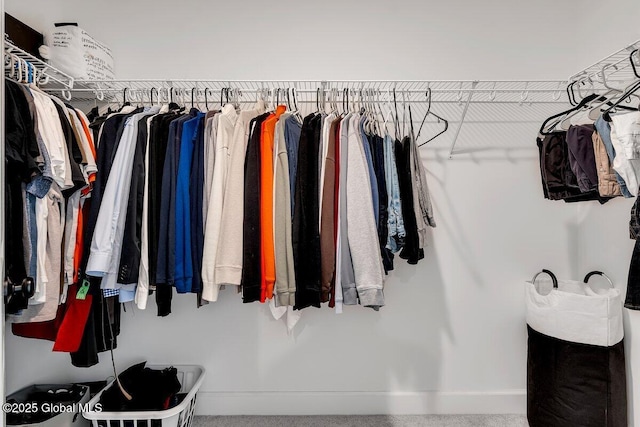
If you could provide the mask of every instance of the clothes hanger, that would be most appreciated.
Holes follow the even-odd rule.
[[[391,105],[391,91],[387,90],[385,98],[385,103],[386,111],[387,109],[386,115],[383,116],[383,121],[385,132],[386,134],[390,136],[389,125],[390,122],[393,117],[393,111]],[[382,106],[381,109],[382,111]]]
[[[369,88],[364,91],[366,110],[366,115],[367,119],[366,123],[366,131],[371,135],[375,134],[376,129],[375,128],[375,118],[373,114],[372,89]]]
[[[154,87],[153,86],[150,90],[150,103],[153,107],[154,103],[154,99],[153,97],[154,89],[157,93],[157,89]]]
[[[346,103],[348,104],[348,97],[347,90],[348,89],[344,88],[342,90],[342,116],[344,116],[347,114],[347,110]]]
[[[427,111],[422,121],[419,129],[415,139],[417,143],[421,134],[422,129],[427,117],[430,115],[436,118],[439,123],[443,122],[445,128],[427,140],[417,145],[420,147],[435,139],[446,132],[449,126],[449,122],[432,111],[431,112],[432,98],[432,93],[430,88],[428,88],[426,94],[428,104]]]
[[[568,85],[566,89],[569,101],[572,106],[576,106],[580,103],[575,99],[575,94],[573,88],[576,83],[576,80]]]
[[[128,89],[126,86],[123,90],[123,100],[122,107],[129,106],[131,105],[127,98],[127,95]]]
[[[373,106],[374,110],[375,121],[376,131],[378,136],[383,137],[382,127],[382,123],[383,113],[382,113],[380,96],[381,92],[377,88],[374,92]]]
[[[599,97],[599,95],[595,94],[591,94],[584,98],[575,106],[567,110],[553,115],[547,118],[542,124],[539,130],[539,136],[547,136],[552,134],[555,127],[559,124],[561,120],[557,120],[551,125],[547,131],[545,131],[548,125],[552,120],[557,119],[566,115],[581,108]]]
[[[602,107],[607,105],[612,107],[613,103],[612,101],[616,95],[620,95],[624,93],[624,89],[610,86],[607,82],[605,70],[609,67],[614,67],[617,71],[617,66],[614,64],[606,64],[602,67],[601,76],[601,83],[608,90],[601,95],[601,102],[590,107],[591,108],[588,114],[589,119],[595,120],[602,115]],[[632,111],[636,110],[635,108],[619,105],[618,108]],[[640,101],[640,97],[635,93],[631,95]],[[627,102],[629,102],[629,98],[627,98]]]
[[[222,107],[227,103],[229,102],[229,88],[223,87],[220,92],[220,107]]]
[[[593,101],[598,101],[598,103],[589,106],[585,105],[589,110],[587,117],[591,120],[595,120],[600,116],[604,105],[613,105],[611,101],[611,95],[621,94],[625,91],[611,86],[607,83],[605,70],[607,68],[612,66],[617,69],[616,64],[606,64],[602,67],[601,74],[601,82],[608,91],[600,95],[599,98]],[[567,130],[574,123],[570,120],[585,110],[580,109],[568,114],[565,118],[560,121],[560,129]],[[582,99],[582,94],[580,88],[580,84],[585,85],[584,81],[581,80],[579,85],[574,81],[575,88]],[[588,79],[592,92],[593,90],[593,82],[590,77]],[[624,106],[620,106],[621,109],[636,110],[632,108]],[[632,95],[636,97],[640,100],[639,96],[634,94]]]
[[[571,126],[575,124],[573,119],[580,114],[584,114],[586,110],[591,107],[589,105],[585,105],[586,108],[581,108],[570,113],[565,116],[560,122],[557,126],[561,129],[567,131]],[[580,84],[584,85],[585,84],[582,79],[575,87],[578,92],[578,96],[582,99],[583,98],[582,93],[580,89]],[[593,84],[592,80],[588,77],[588,81],[590,85],[590,92],[595,93]],[[597,98],[600,99],[607,99],[605,98]]]
[[[382,102],[380,98],[381,94],[381,90],[376,90],[375,93],[374,107],[376,110],[376,125],[379,136],[384,137],[383,132],[383,125],[384,115],[382,109]]]
[[[370,125],[370,121],[368,91],[367,89],[360,89],[359,94],[361,101],[360,112],[364,118],[363,127],[366,134],[371,134]]]
[[[205,88],[204,91],[204,96],[205,108],[208,112],[209,111],[208,98],[208,88]]]
[[[241,110],[240,109],[240,99],[242,95],[242,91],[238,88],[237,87],[234,91],[235,95],[235,103],[234,105],[237,111]]]
[[[394,86],[393,93],[393,100],[395,113],[394,117],[394,121],[395,135],[397,140],[400,140],[399,133],[398,135],[399,127],[399,119],[397,103],[397,96],[395,87]]]
[[[8,57],[8,65],[6,62],[4,67],[9,69],[9,77],[13,79],[15,79],[16,65],[16,59],[17,57],[13,54],[9,54]]]
[[[22,59],[16,56],[15,69],[14,77],[17,82],[21,83],[22,81]]]
[[[407,123],[407,111],[406,94],[406,90],[402,90],[404,91],[401,91],[402,95],[403,115],[402,120],[403,118],[403,131],[405,136],[409,135],[409,131],[412,126],[412,123]]]
[[[303,120],[301,114],[299,113],[297,101],[296,96],[295,87],[294,89],[293,87],[288,89],[288,93],[292,94],[291,95],[292,109],[291,114],[295,115],[297,119],[301,122]]]
[[[640,74],[638,72],[634,59],[633,60],[634,55],[637,55],[639,51],[640,50],[636,49],[632,51],[629,56],[629,60],[630,60],[633,72],[637,78],[640,78]]]
[[[611,122],[611,113],[618,108],[620,103],[632,96],[636,91],[640,89],[640,81],[636,81],[629,86],[625,91],[610,107],[603,111],[602,115],[607,122]]]
[[[337,104],[337,88],[331,88],[330,93],[330,108],[331,114],[335,115],[337,117],[339,114]]]

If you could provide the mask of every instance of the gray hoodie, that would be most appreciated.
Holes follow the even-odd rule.
[[[348,145],[348,138],[349,124],[352,114],[347,114],[341,122],[340,137],[340,207],[340,267],[339,272],[342,291],[342,300],[345,305],[357,305],[357,294],[355,282],[355,276],[352,261],[348,238],[347,199],[347,167],[349,154]],[[340,298],[336,295],[336,302]]]
[[[285,141],[285,120],[292,114],[286,113],[281,115],[275,128],[274,146],[275,162],[274,191],[274,235],[276,270],[275,293],[277,306],[295,306],[295,296],[296,288],[292,239],[292,222],[289,168],[287,145]]]
[[[349,152],[347,166],[347,201],[348,240],[354,269],[357,292],[361,305],[376,309],[384,305],[383,285],[384,279],[384,272],[380,252],[372,198],[369,170],[358,124],[360,120],[359,115],[353,115],[350,120],[348,134]]]

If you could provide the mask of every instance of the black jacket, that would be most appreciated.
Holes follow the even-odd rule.
[[[292,220],[292,231],[293,251],[296,285],[295,304],[294,309],[303,309],[310,306],[320,307],[321,297],[321,254],[319,230],[319,146],[322,128],[322,116],[318,114],[312,114],[304,118],[301,133],[298,150],[298,163],[295,187],[295,195],[294,212]]]
[[[22,183],[30,181],[31,175],[40,173],[35,159],[40,155],[34,131],[34,127],[29,108],[27,99],[17,83],[5,80],[5,148],[6,164],[4,193],[5,203],[4,212],[5,218],[6,240],[4,247],[5,261],[5,275],[14,283],[21,283],[26,276],[24,260],[23,233],[23,214]],[[16,307],[7,306],[7,312],[11,313],[26,307],[26,301],[22,300]]]
[[[149,167],[148,232],[149,262],[149,276],[150,286],[155,286],[156,290],[155,296],[158,316],[165,316],[171,313],[172,290],[171,286],[161,283],[156,283],[158,249],[160,230],[160,216],[163,172],[171,122],[180,116],[178,113],[170,113],[163,115],[157,116],[152,119],[150,130],[151,134],[149,148]]]
[[[87,277],[82,273],[79,277],[89,280],[90,284],[89,292],[93,297],[89,317],[85,327],[79,351],[71,354],[72,365],[80,367],[89,367],[98,363],[98,353],[106,350],[115,348],[117,344],[116,338],[119,333],[120,307],[118,296],[105,298],[100,287],[101,278]],[[84,228],[85,232],[82,264],[82,272],[85,270],[90,252],[91,243],[102,199],[113,161],[127,118],[142,110],[138,110],[127,114],[117,114],[104,121],[100,141],[97,147],[97,164],[98,170],[92,189],[91,198],[86,201],[90,203],[88,219]]]
[[[270,113],[266,113],[257,117],[250,122],[251,133],[248,142],[244,166],[244,212],[243,235],[243,261],[241,282],[244,304],[260,300],[261,292],[261,269],[260,246],[261,242],[260,213],[260,147],[262,122],[269,117]]]
[[[141,236],[143,201],[144,201],[145,161],[146,147],[148,131],[147,128],[147,123],[151,116],[145,116],[138,121],[138,130],[132,166],[132,171],[125,224],[122,243],[122,247],[118,273],[118,283],[126,284],[137,283],[138,279],[141,254]]]
[[[200,120],[198,126],[194,143],[194,148],[190,178],[190,200],[191,246],[193,273],[192,286],[192,292],[200,294],[202,290],[202,279],[201,275],[203,250],[204,246],[204,233],[203,202],[204,180],[204,132],[205,120]]]

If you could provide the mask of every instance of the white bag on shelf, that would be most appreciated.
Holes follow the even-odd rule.
[[[40,50],[41,55],[54,67],[80,80],[111,80],[115,79],[114,70],[114,63],[111,49],[95,39],[81,28],[75,25],[62,25],[52,29],[45,34],[45,45]]]

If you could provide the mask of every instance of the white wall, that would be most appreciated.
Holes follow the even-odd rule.
[[[218,303],[196,310],[192,297],[178,297],[171,317],[156,318],[153,304],[146,312],[127,309],[116,355],[120,369],[139,359],[204,364],[209,372],[198,405],[200,413],[495,413],[524,412],[526,345],[522,283],[544,266],[563,276],[579,276],[596,267],[609,272],[623,288],[632,244],[625,240],[629,203],[618,199],[605,206],[579,206],[543,201],[536,156],[534,123],[508,125],[514,146],[526,147],[516,158],[497,149],[489,155],[459,156],[448,162],[435,150],[424,150],[438,223],[424,261],[415,267],[398,261],[385,289],[388,305],[378,312],[351,306],[340,317],[327,310],[306,310],[293,336],[287,336],[283,325],[269,318],[266,308],[257,304],[243,305],[235,293],[226,291]],[[253,0],[223,3],[195,1],[177,3],[164,0],[92,2],[79,1],[6,0],[6,11],[42,30],[54,21],[76,21],[115,51],[117,75],[122,78],[301,79],[562,79],[637,38],[640,7],[636,1],[495,1],[441,1],[295,2],[290,0],[268,3]],[[72,368],[68,356],[50,353],[51,344],[15,338],[7,336],[7,387],[9,391],[31,382],[103,377],[109,373],[108,353],[101,355],[101,364],[91,369]],[[640,338],[633,339],[633,328],[640,328],[640,318],[627,314],[630,357],[640,344]],[[475,140],[472,126],[464,130],[463,141]],[[491,144],[491,134],[483,133],[478,143]],[[613,6],[620,7],[614,21],[607,19]],[[501,133],[501,125],[494,125],[491,132]]]

